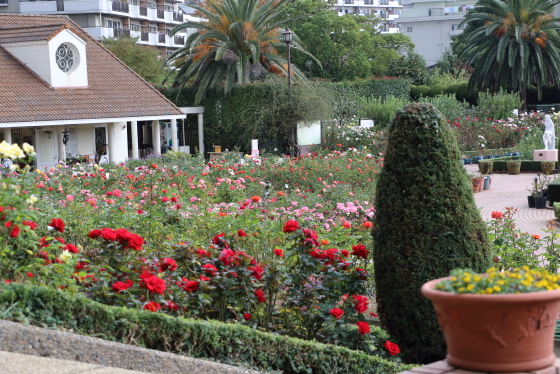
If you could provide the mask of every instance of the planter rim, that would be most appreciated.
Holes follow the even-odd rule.
[[[449,292],[437,290],[435,288],[436,284],[443,280],[450,279],[451,275],[447,277],[435,279],[427,282],[422,286],[421,291],[424,296],[431,300],[449,300],[451,297],[457,301],[468,302],[485,302],[489,303],[493,302],[517,304],[517,303],[536,302],[552,300],[560,298],[560,289],[553,290],[514,294],[492,294],[488,295],[484,294],[457,294]]]

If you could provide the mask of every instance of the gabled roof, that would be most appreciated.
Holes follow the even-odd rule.
[[[65,29],[69,29],[76,34],[76,30],[72,29],[68,23],[64,24],[46,25],[6,28],[0,28],[0,45],[6,43],[26,42],[33,41],[42,41],[40,40],[50,41],[52,38]]]
[[[65,16],[6,14],[0,14],[0,90],[0,124],[5,123],[44,121],[64,121],[113,118],[159,117],[184,115],[180,110],[149,83],[144,80],[69,18]],[[39,40],[51,38],[67,27],[75,34],[86,42],[87,66],[89,87],[81,89],[72,88],[64,89],[54,89],[8,52],[1,44],[13,42]]]

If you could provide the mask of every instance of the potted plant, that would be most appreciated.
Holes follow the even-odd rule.
[[[507,161],[508,173],[508,174],[512,175],[519,174],[520,172],[521,165],[521,161],[517,160]]]
[[[531,193],[534,198],[535,206],[536,209],[545,209],[548,195],[548,185],[550,177],[547,175],[542,178],[540,172],[534,179],[533,187]]]
[[[491,174],[493,171],[493,160],[491,159],[487,159],[489,160],[483,160],[479,161],[478,165],[480,173],[483,174]]]
[[[473,192],[475,192],[475,193],[483,190],[484,180],[484,176],[471,174],[471,178],[473,186]]]
[[[458,269],[452,271],[450,277],[429,281],[422,286],[422,294],[431,300],[435,308],[440,326],[444,333],[448,349],[447,360],[450,365],[473,371],[486,372],[522,372],[536,370],[550,366],[556,360],[553,350],[555,326],[560,308],[560,276],[543,270],[538,272],[525,267],[517,272],[501,272],[494,268],[488,270],[487,274],[476,274],[468,270]]]
[[[543,174],[551,174],[553,171],[555,167],[556,162],[554,161],[542,161],[541,164],[541,169]]]

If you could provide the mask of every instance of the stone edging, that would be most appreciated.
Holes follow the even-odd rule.
[[[158,374],[175,374],[179,373],[202,374],[224,373],[229,374],[262,374],[261,372],[170,353],[163,352],[120,343],[113,342],[82,335],[36,327],[8,321],[0,320],[0,350],[2,351],[74,361]]]

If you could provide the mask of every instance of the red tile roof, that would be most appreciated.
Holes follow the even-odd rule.
[[[62,16],[7,14],[0,14],[0,89],[0,123],[43,121],[55,121],[112,118],[143,117],[183,115],[181,111],[150,84],[144,80],[69,18]],[[18,41],[47,40],[52,37],[67,27],[86,42],[87,63],[89,88],[53,89],[1,46],[1,44]]]

